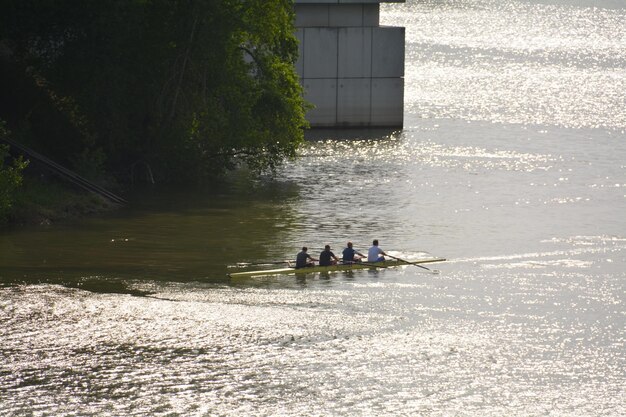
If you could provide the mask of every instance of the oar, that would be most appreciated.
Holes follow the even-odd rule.
[[[388,268],[387,266],[376,264],[378,263],[372,263],[360,261],[349,261],[351,264],[364,265],[379,268]],[[339,258],[342,260],[343,260],[343,258]]]
[[[239,267],[253,266],[274,265],[288,264],[292,261],[286,260],[284,261],[272,261],[266,262],[252,263],[240,262],[236,264]]]
[[[429,271],[435,274],[437,274],[441,271],[437,270],[432,270],[424,266],[420,265],[417,263],[408,261],[408,260],[403,259],[387,254],[390,258],[392,258],[404,263],[418,267]]]

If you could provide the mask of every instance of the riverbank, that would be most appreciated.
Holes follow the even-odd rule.
[[[61,221],[88,216],[113,210],[120,206],[95,194],[74,190],[68,186],[47,178],[41,179],[30,177],[25,177],[24,182],[15,196],[15,200],[11,209],[7,216],[6,223],[0,226],[5,227],[31,225],[47,225]]]

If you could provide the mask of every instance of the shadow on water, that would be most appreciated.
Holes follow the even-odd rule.
[[[87,280],[83,279],[84,280],[72,281],[60,284],[68,288],[76,288],[85,291],[102,294],[124,294],[136,296],[149,296],[156,293],[153,291],[146,291],[134,288],[127,283],[119,280],[111,280],[91,279]]]
[[[319,141],[331,139],[343,141],[358,140],[380,140],[399,135],[401,131],[397,129],[385,128],[349,128],[341,129],[318,128],[305,131],[305,139],[309,141]]]
[[[307,244],[314,254],[323,241],[342,246],[348,238],[365,246],[373,232],[381,239],[395,234],[402,224],[389,215],[381,222],[381,214],[394,202],[395,188],[377,186],[379,177],[372,177],[372,163],[379,172],[402,172],[401,168],[380,155],[393,156],[399,133],[389,129],[347,129],[343,130],[318,130],[307,132],[312,145],[304,151],[301,159],[276,177],[258,177],[239,171],[201,188],[160,186],[137,189],[128,197],[129,205],[118,211],[75,221],[0,232],[0,283],[57,283],[85,288],[94,286],[81,281],[86,277],[104,282],[94,290],[128,293],[134,291],[113,283],[126,281],[193,281],[233,285],[226,276],[239,269],[236,264],[291,259],[300,247]],[[350,140],[362,141],[355,152]]]
[[[227,282],[228,266],[241,262],[273,258],[292,251],[281,245],[290,240],[290,232],[299,221],[295,206],[299,199],[299,187],[296,183],[268,178],[259,179],[239,173],[204,188],[163,187],[134,190],[129,206],[116,212],[97,217],[50,225],[11,230],[0,234],[0,282],[6,285],[18,283],[56,283],[95,292],[108,292],[146,295],[124,286],[124,279],[183,281]],[[86,280],[83,277],[100,277]]]
[[[21,279],[11,278],[3,278],[0,282],[0,287],[8,287],[15,286],[44,284],[61,286],[67,288],[77,289],[98,294],[123,294],[142,297],[149,297],[156,293],[155,291],[150,291],[139,289],[133,284],[127,281],[99,276],[91,277],[56,277],[52,276],[46,278],[33,276],[27,277]]]

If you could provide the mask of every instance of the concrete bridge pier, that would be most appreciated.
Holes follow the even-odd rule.
[[[296,66],[305,92],[305,99],[316,106],[307,113],[307,119],[313,127],[402,127],[403,123],[405,31],[403,27],[383,27],[379,25],[380,2],[404,2],[404,0],[389,1],[373,0],[295,0],[296,24],[296,35],[300,42],[300,56]]]

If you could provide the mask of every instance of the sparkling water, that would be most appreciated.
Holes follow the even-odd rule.
[[[622,1],[411,0],[382,6],[381,21],[406,27],[405,130],[397,131],[314,132],[298,160],[287,164],[273,180],[234,176],[218,188],[194,194],[184,190],[158,191],[136,197],[131,207],[103,218],[2,232],[0,238],[0,408],[2,415],[234,415],[626,416],[625,284],[626,280],[626,4]],[[375,237],[391,255],[412,259],[441,255],[450,261],[426,265],[431,271],[412,266],[331,274],[228,279],[238,262],[259,263],[293,258],[301,246],[308,245],[314,257],[327,243],[338,256],[348,239],[363,253]]]

